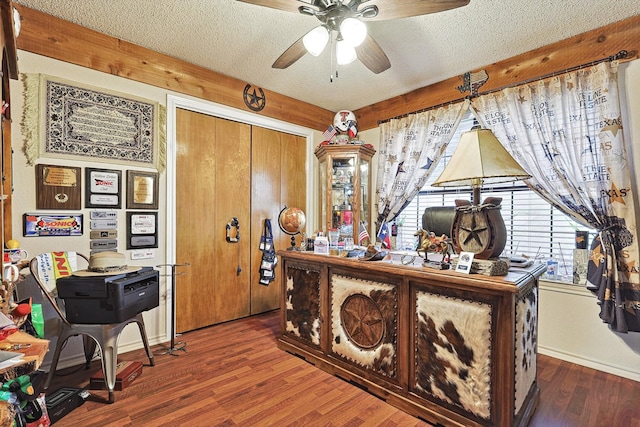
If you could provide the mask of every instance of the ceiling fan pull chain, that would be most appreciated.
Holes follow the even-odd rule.
[[[334,56],[335,52],[334,45],[334,40],[333,33],[331,33],[330,38],[330,83],[333,83],[334,79]]]

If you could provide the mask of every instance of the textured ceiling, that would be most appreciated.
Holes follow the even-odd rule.
[[[319,57],[307,55],[285,70],[272,69],[271,64],[295,41],[319,23],[316,18],[230,0],[14,0],[14,2],[156,51],[190,62],[276,92],[334,111],[342,109],[357,109],[516,55],[626,18],[640,14],[640,0],[473,0],[465,7],[435,14],[389,21],[368,22],[368,31],[390,58],[391,68],[377,75],[372,73],[358,61],[338,68],[339,77],[330,83],[331,66],[328,49]]]

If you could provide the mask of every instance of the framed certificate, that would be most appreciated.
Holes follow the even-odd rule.
[[[90,208],[121,208],[121,171],[116,170],[85,168],[85,207]]]
[[[45,209],[77,210],[81,209],[81,181],[80,168],[54,165],[38,164],[36,168],[36,209]]]
[[[129,170],[127,173],[127,209],[158,209],[158,172],[146,172]]]
[[[127,249],[157,248],[158,246],[157,236],[158,224],[158,216],[157,212],[127,212]]]

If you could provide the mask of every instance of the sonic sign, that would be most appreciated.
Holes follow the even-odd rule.
[[[34,214],[24,214],[24,226],[23,235],[26,237],[49,236],[82,236],[83,232],[83,214],[69,215],[62,215],[50,214],[46,215]]]

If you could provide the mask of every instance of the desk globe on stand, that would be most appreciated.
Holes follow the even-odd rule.
[[[278,225],[283,232],[291,236],[291,246],[287,250],[299,250],[296,247],[296,241],[295,236],[303,230],[306,224],[306,217],[303,211],[299,208],[294,207],[290,208],[286,207],[281,210],[278,219]]]

